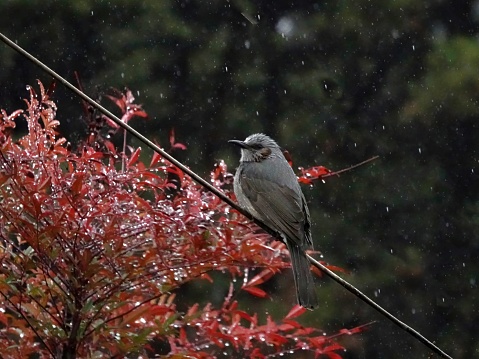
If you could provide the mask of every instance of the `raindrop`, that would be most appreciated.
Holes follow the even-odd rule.
[[[251,45],[249,40],[246,40],[245,43],[245,48],[248,49],[250,48],[250,44]]]
[[[419,155],[420,154],[422,154],[422,152],[421,148],[418,148]]]

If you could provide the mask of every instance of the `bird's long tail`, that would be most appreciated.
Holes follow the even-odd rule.
[[[310,264],[303,249],[299,246],[293,243],[286,242],[290,254],[293,273],[296,288],[298,303],[302,306],[308,309],[315,309],[319,304],[315,288],[315,286],[312,274],[310,270]]]

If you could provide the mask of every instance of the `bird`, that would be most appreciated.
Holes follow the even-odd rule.
[[[271,228],[278,232],[289,250],[298,303],[301,306],[311,310],[318,307],[318,300],[308,258],[307,259],[305,251],[313,248],[310,215],[306,201],[295,174],[285,157],[279,145],[270,137],[261,133],[249,135],[244,141],[236,140],[227,141],[241,148],[240,164],[236,171],[233,184],[235,194],[239,205]]]

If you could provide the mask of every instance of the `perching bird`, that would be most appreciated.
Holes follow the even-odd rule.
[[[274,140],[263,134],[254,134],[247,137],[245,141],[234,140],[228,141],[241,147],[241,154],[240,165],[237,170],[234,181],[234,190],[239,204],[254,216],[262,221],[270,227],[280,233],[290,253],[298,303],[305,308],[312,309],[319,306],[309,262],[305,254],[305,250],[312,249],[310,214],[304,197],[295,174],[285,158],[281,149]]]

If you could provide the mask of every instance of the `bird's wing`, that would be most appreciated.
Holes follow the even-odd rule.
[[[309,214],[305,204],[304,197],[301,191],[292,183],[288,183],[288,179],[270,172],[266,173],[263,170],[264,166],[256,166],[256,168],[250,167],[244,169],[240,175],[241,179],[240,184],[245,196],[246,196],[255,210],[268,225],[283,233],[289,238],[293,240],[304,249],[311,247],[311,240],[309,230]]]

